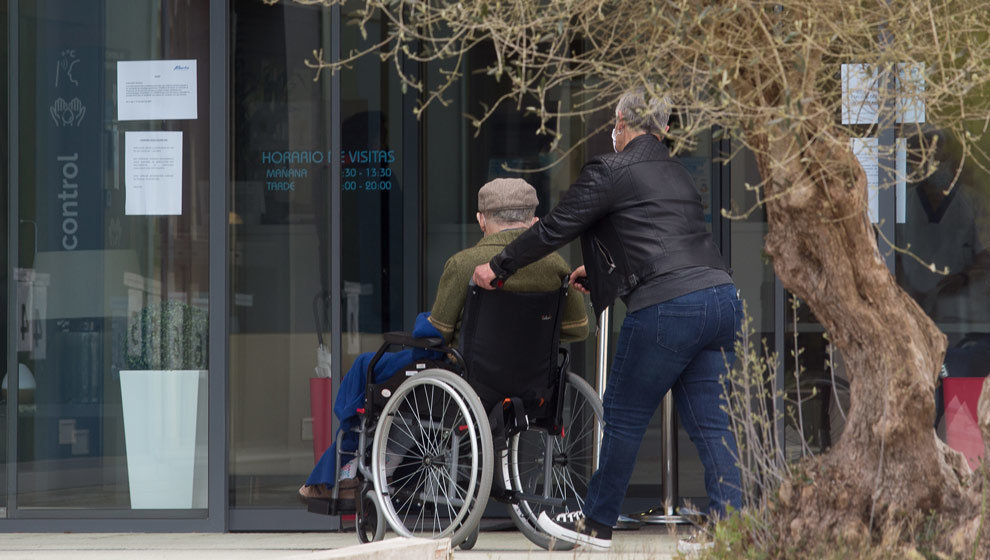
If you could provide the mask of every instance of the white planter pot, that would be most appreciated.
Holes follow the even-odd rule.
[[[120,377],[130,495],[132,509],[186,509],[207,507],[207,399],[208,395],[207,370],[120,370]]]

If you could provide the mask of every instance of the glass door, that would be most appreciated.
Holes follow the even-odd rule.
[[[896,231],[898,245],[910,248],[911,254],[897,253],[896,270],[898,282],[919,304],[950,340],[946,360],[953,374],[986,375],[988,360],[976,356],[990,356],[990,174],[974,157],[965,155],[960,144],[950,135],[941,131],[927,130],[910,136],[898,146],[905,154],[906,174],[897,194]],[[923,152],[931,153],[934,160],[931,173],[924,173],[912,161]],[[990,143],[986,138],[978,149],[985,150]],[[934,264],[938,271],[932,271],[928,264]]]
[[[964,452],[973,466],[983,450],[977,425],[976,400],[979,384],[964,385],[990,375],[990,174],[977,155],[966,154],[957,140],[944,131],[904,126],[900,134],[905,140],[898,141],[899,163],[904,167],[899,170],[896,207],[888,211],[896,221],[895,231],[897,244],[911,252],[897,254],[894,262],[897,281],[915,300],[949,339],[942,374],[945,378],[936,392],[936,425],[939,433],[954,448]],[[915,162],[921,153],[930,153],[933,162],[930,170],[922,170]],[[973,152],[985,154],[990,144],[990,137],[985,135]]]
[[[229,227],[231,244],[230,401],[230,526],[234,529],[325,529],[328,520],[306,512],[296,494],[331,441],[336,425],[331,410],[334,391],[358,354],[378,349],[385,331],[410,329],[418,306],[419,224],[418,126],[410,108],[415,95],[404,93],[391,65],[369,57],[334,75],[325,71],[314,81],[315,71],[306,65],[317,48],[329,58],[338,42],[343,52],[366,47],[384,30],[376,20],[367,22],[370,38],[361,38],[354,8],[331,9],[285,2],[270,6],[261,0],[237,0],[231,3],[233,192]]]
[[[209,281],[209,3],[197,2],[177,7],[166,0],[45,1],[3,3],[17,8],[14,41],[16,68],[7,91],[17,95],[10,114],[18,117],[8,158],[16,203],[11,222],[17,248],[6,265],[10,314],[3,403],[6,411],[7,518],[205,518],[207,514],[207,460]]]
[[[309,379],[315,377],[320,339],[330,346],[331,245],[332,131],[333,113],[329,72],[316,82],[303,61],[318,47],[330,52],[331,10],[285,2],[272,6],[258,0],[238,0],[231,4],[233,195],[229,222],[231,257],[229,403],[230,441],[229,506],[233,508],[231,528],[252,528],[243,524],[246,516],[262,524],[256,527],[270,529],[279,523],[269,510],[290,509],[299,514],[298,523],[325,521],[306,513],[295,495],[314,463],[314,439],[326,438],[311,410]],[[267,519],[248,515],[259,508]],[[329,415],[329,402],[322,411]]]
[[[0,240],[0,269],[2,277],[3,292],[0,296],[0,334],[0,365],[3,369],[0,391],[0,519],[6,517],[7,511],[8,456],[7,452],[8,424],[13,429],[13,424],[8,418],[8,409],[12,420],[14,411],[7,406],[7,387],[9,380],[6,374],[8,367],[8,347],[7,338],[9,286],[7,279],[8,274],[9,208],[9,191],[10,179],[14,174],[8,165],[6,170],[0,177]],[[9,119],[8,89],[10,85],[8,59],[10,55],[8,26],[9,24],[8,3],[4,2],[0,7],[0,75],[4,76],[0,89],[0,104],[3,108],[0,114],[0,158],[5,162],[9,162],[8,138],[9,134]]]

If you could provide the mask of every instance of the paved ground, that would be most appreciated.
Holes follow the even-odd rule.
[[[347,547],[357,543],[354,533],[295,533],[159,534],[132,533],[116,534],[0,534],[0,557],[4,560],[119,560],[129,559],[192,560],[233,560],[276,559],[312,552]],[[482,532],[473,551],[455,551],[455,560],[557,560],[583,558],[592,559],[670,559],[675,549],[677,538],[661,527],[648,527],[639,531],[615,533],[613,551],[607,554],[587,552],[565,552],[549,553],[533,546],[525,537],[514,531]]]

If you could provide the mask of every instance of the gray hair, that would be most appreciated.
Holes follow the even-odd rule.
[[[536,208],[506,208],[498,209],[482,212],[486,220],[504,225],[522,223],[528,223],[534,216]]]
[[[616,110],[621,113],[626,123],[633,128],[652,134],[663,134],[668,124],[671,105],[671,101],[667,96],[647,98],[645,88],[637,88],[624,94],[620,97]]]

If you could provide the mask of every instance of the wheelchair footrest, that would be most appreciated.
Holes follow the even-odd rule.
[[[566,501],[561,498],[549,498],[541,495],[518,492],[511,492],[513,502],[524,501],[534,504],[537,504],[552,507],[560,508],[566,506]]]
[[[324,515],[338,515],[356,512],[356,505],[354,500],[337,500],[335,505],[334,500],[322,498],[306,498],[307,512]]]

